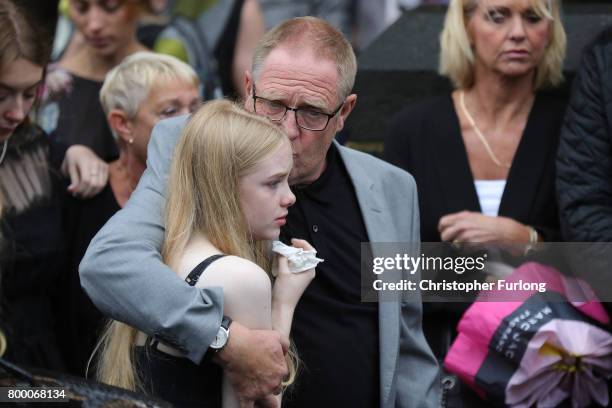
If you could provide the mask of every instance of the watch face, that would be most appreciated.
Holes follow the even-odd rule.
[[[227,342],[228,338],[228,333],[226,329],[222,328],[220,328],[213,342],[210,346],[210,348],[217,349],[224,347]]]

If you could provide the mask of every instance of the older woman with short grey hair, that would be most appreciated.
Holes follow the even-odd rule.
[[[101,104],[118,147],[119,158],[109,164],[109,176],[107,186],[95,197],[87,201],[68,199],[66,205],[66,213],[70,214],[67,224],[68,245],[71,250],[71,268],[74,281],[71,303],[72,316],[71,326],[78,343],[71,347],[71,365],[79,374],[83,372],[103,323],[103,318],[83,292],[78,281],[78,266],[92,238],[113,214],[126,204],[146,168],[147,147],[151,132],[156,123],[162,119],[192,113],[200,104],[198,77],[190,66],[173,57],[147,52],[138,52],[127,57],[107,74],[100,93]]]

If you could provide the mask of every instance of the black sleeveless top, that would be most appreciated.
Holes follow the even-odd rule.
[[[144,346],[135,346],[135,353],[136,368],[142,385],[147,393],[172,403],[176,408],[214,408],[221,407],[222,390],[221,386],[222,372],[221,367],[206,358],[198,365],[186,358],[174,356],[157,349],[157,341],[150,337]],[[215,261],[226,255],[214,255],[207,258],[199,264],[190,272],[185,280],[190,286],[194,286],[206,268]]]

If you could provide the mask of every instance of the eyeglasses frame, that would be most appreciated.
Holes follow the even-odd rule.
[[[343,100],[339,106],[331,113],[319,112],[327,117],[327,121],[325,125],[322,129],[312,129],[302,126],[298,123],[297,116],[297,112],[301,110],[306,110],[303,108],[292,108],[282,103],[277,101],[273,101],[256,95],[255,84],[253,84],[253,91],[252,95],[253,101],[253,109],[256,114],[256,102],[258,98],[265,101],[270,102],[276,103],[282,105],[285,109],[285,111],[279,120],[274,120],[268,117],[268,118],[274,122],[281,122],[286,116],[288,111],[293,111],[296,116],[296,125],[301,128],[306,130],[315,131],[324,131],[327,127],[331,119],[336,116],[341,109],[344,105],[345,101]]]

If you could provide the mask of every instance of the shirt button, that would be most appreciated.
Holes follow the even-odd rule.
[[[318,227],[316,224],[312,226],[313,233],[314,231],[315,233],[318,232]]]

